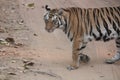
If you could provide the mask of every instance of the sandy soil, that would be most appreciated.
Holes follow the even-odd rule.
[[[77,6],[83,8],[95,7],[112,6],[120,5],[120,0],[86,0],[88,1],[82,0],[73,0],[75,1],[69,0],[18,0],[1,0],[0,3],[0,34],[0,40],[5,39],[9,37],[14,39],[15,40],[15,44],[1,44],[0,47],[0,80],[119,80],[120,78],[120,63],[118,62],[114,64],[109,65],[104,63],[105,58],[109,58],[114,54],[115,50],[115,46],[114,41],[111,41],[107,43],[99,42],[94,42],[89,43],[87,48],[85,49],[84,53],[90,56],[91,57],[91,61],[87,64],[81,63],[81,65],[79,69],[71,71],[69,71],[65,68],[72,62],[71,55],[72,55],[71,50],[71,44],[63,32],[59,30],[57,30],[51,34],[46,32],[44,28],[45,26],[43,19],[43,14],[44,16],[45,11],[43,7],[47,4],[51,7],[54,8],[66,7]]]

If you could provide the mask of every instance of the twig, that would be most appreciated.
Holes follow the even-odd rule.
[[[29,70],[32,72],[44,75],[47,75],[51,77],[55,77],[60,79],[61,80],[62,80],[62,77],[54,73],[50,72],[41,71]]]

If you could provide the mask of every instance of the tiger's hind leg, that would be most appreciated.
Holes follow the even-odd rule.
[[[115,41],[117,49],[117,51],[115,55],[110,59],[107,59],[105,62],[109,64],[112,64],[118,61],[119,59],[120,61],[120,37],[118,37]]]

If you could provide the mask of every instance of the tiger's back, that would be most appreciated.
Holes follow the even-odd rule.
[[[68,12],[69,18],[68,26],[65,26],[70,28],[66,28],[65,32],[66,32],[69,38],[73,40],[74,36],[70,36],[73,35],[79,35],[86,36],[85,39],[92,40],[94,38],[96,40],[102,40],[107,41],[114,38],[118,37],[120,34],[120,6],[116,7],[111,7],[97,8],[93,8],[83,9],[74,7],[65,9],[64,10]]]

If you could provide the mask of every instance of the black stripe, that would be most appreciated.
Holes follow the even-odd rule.
[[[120,45],[116,45],[117,48],[120,48]]]
[[[103,24],[109,36],[111,34],[112,32],[112,31],[108,29],[108,24],[105,22],[103,22]]]
[[[102,13],[105,14],[104,9],[105,8],[101,8]]]
[[[117,27],[115,23],[114,22],[113,20],[113,28],[116,32],[117,31]]]
[[[88,33],[89,29],[90,25],[89,26],[90,22],[89,10],[87,10],[86,15],[86,23],[85,23],[88,28],[87,30],[87,34],[89,34],[89,31]]]
[[[69,21],[67,26],[66,29],[65,33],[67,34],[68,29],[70,26],[71,14],[71,10],[69,10]],[[67,20],[66,19],[66,21],[67,21]]]
[[[119,20],[115,15],[114,18],[120,28],[120,21]]]
[[[101,40],[102,35],[103,35],[101,31],[100,27],[96,26],[96,28],[99,33],[99,36]]]
[[[100,26],[98,19],[97,17],[97,21],[96,19],[97,23],[96,28],[100,35],[101,38],[102,36],[103,35],[101,31]]]
[[[120,11],[120,6],[118,7],[117,7],[119,10]]]
[[[83,19],[84,12],[83,14],[83,11],[84,9],[80,9],[80,14]]]
[[[97,40],[97,36],[93,33],[92,34],[95,40]]]
[[[77,49],[77,51],[79,51],[85,48],[87,46],[82,46],[82,47]]]
[[[119,21],[118,17],[116,15],[118,14],[119,16],[119,14],[115,7],[113,7],[114,11],[115,11],[114,14],[113,19],[114,17],[114,20],[118,23],[116,24],[120,24]],[[115,15],[115,13],[116,13],[116,14]]]
[[[112,31],[108,29],[108,25],[106,21],[105,20],[101,14],[101,19],[102,17],[103,24],[106,30],[108,35],[110,35]]]
[[[70,28],[67,34],[68,38],[69,38],[71,30],[71,28],[73,27],[69,26]]]
[[[120,30],[118,28],[117,31],[118,35],[120,35]]]
[[[60,25],[58,21],[58,26],[59,28],[62,24],[62,21],[60,17],[58,17],[59,22],[60,20]]]
[[[96,10],[94,8],[93,13],[94,21],[95,19],[96,15],[95,17]]]
[[[97,21],[96,19],[98,27],[100,28],[100,25],[98,19],[97,17]]]
[[[113,10],[110,6],[110,12],[113,17]]]
[[[73,37],[69,40],[72,42],[73,41]]]
[[[119,16],[120,16],[120,10],[116,10],[118,9],[114,7],[115,12],[116,11]]]
[[[116,47],[120,47],[120,39],[117,38],[116,41]]]
[[[64,15],[63,17],[64,17],[65,24],[65,28],[64,31],[66,35],[67,31],[68,24],[66,19]],[[62,9],[70,14],[69,10],[65,9],[62,8]],[[70,16],[69,15],[69,17],[70,17]]]
[[[120,41],[116,41],[116,44],[120,44]]]
[[[80,34],[78,33],[79,31],[79,21],[78,10],[76,8],[75,13],[76,11],[77,23],[77,34]]]
[[[95,17],[94,20],[96,23],[95,27],[96,25],[96,29],[99,33],[99,37],[98,37],[93,33],[91,31],[90,34],[92,33],[93,37],[94,35],[95,40],[100,40],[102,36],[101,30],[100,29],[100,25],[98,19],[98,15],[97,14],[99,14],[99,10],[97,10],[93,12],[96,13],[96,16],[94,13]]]
[[[67,24],[67,20],[65,18],[65,30],[64,28],[65,35],[67,33],[67,29],[68,25]]]
[[[74,11],[73,6],[70,10],[69,22],[69,31],[67,28],[68,33],[67,31],[68,34],[66,35],[69,37],[71,30],[72,26],[70,24],[71,24],[70,20],[71,22],[71,17]]]
[[[113,29],[118,33],[116,34],[120,35],[120,31],[117,27],[115,23],[113,21]]]
[[[82,9],[80,8],[78,10],[80,14],[77,14],[80,15],[79,19],[81,17],[82,18]],[[79,32],[80,29],[79,28],[81,27],[80,24],[79,24],[79,27],[77,28],[77,34]],[[80,23],[78,22],[78,23]]]
[[[110,40],[111,39],[107,37],[107,35],[106,33],[103,37],[103,41],[105,42]]]
[[[111,19],[108,15],[107,17],[110,23],[112,23]]]
[[[115,13],[119,15],[119,17],[117,17],[114,13],[113,19],[114,17],[114,19],[117,23],[120,28],[120,22],[118,18],[119,18],[120,18],[120,14],[116,9],[115,7],[113,8],[115,11]]]
[[[105,8],[109,16],[109,11],[107,7]]]
[[[90,19],[89,15],[89,11],[87,9],[87,16],[88,26],[89,24]]]
[[[74,38],[74,34],[75,34],[74,32],[72,38],[70,38],[71,43],[72,42]]]
[[[118,41],[120,38],[119,36],[117,39]]]
[[[86,25],[88,25],[85,20],[86,20],[86,17],[87,9],[84,9],[84,23],[86,31],[86,34],[88,34],[88,26]]]
[[[92,25],[90,25],[90,35],[92,35],[92,29],[93,29]]]
[[[70,35],[70,30],[69,30],[67,35],[68,39]]]

